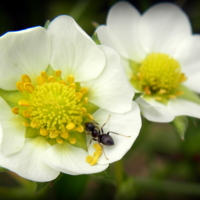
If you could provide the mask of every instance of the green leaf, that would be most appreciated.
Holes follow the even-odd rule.
[[[50,23],[50,20],[47,20],[45,23],[44,28],[47,30]]]
[[[94,32],[94,35],[93,33],[92,38],[95,43],[99,45],[100,44],[101,44],[99,40],[96,32]]]
[[[144,94],[142,93],[135,93],[135,94],[132,100],[134,101],[142,95]]]
[[[185,132],[188,126],[188,118],[185,116],[179,116],[177,117],[173,120],[172,124],[176,130],[182,140],[184,140],[185,134]]]
[[[180,90],[184,92],[183,93],[180,97],[181,98],[191,101],[195,103],[200,104],[200,97],[195,93],[186,87],[182,85],[181,84]]]
[[[46,187],[49,183],[50,182],[36,182],[36,188],[35,193],[39,193],[41,190],[42,189]]]
[[[110,171],[110,167],[107,168],[107,169],[99,173],[91,174],[92,176],[98,178],[103,179],[109,181],[113,184],[116,185],[116,182],[113,177]]]

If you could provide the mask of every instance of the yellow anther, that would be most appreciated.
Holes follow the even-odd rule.
[[[19,114],[19,108],[17,107],[16,107],[12,108],[13,115],[14,114]]]
[[[98,157],[94,157],[92,161],[91,160],[90,165],[95,165],[98,161]]]
[[[70,130],[74,129],[75,127],[74,123],[68,123],[66,126],[67,129]]]
[[[187,80],[187,78],[183,72],[180,77],[180,82],[183,82]]]
[[[31,80],[29,76],[25,74],[21,76],[21,79],[23,83],[31,83]]]
[[[83,97],[82,93],[78,92],[77,91],[76,95],[81,101],[82,95]]]
[[[89,155],[86,157],[86,162],[91,163],[93,159],[93,156]]]
[[[81,107],[82,112],[85,113],[87,112],[87,109],[85,107]]]
[[[150,88],[146,86],[144,89],[145,94],[150,95],[151,93],[152,92],[148,89]]]
[[[93,153],[94,157],[100,157],[102,153],[102,150],[98,150]]]
[[[88,102],[88,97],[85,97],[84,99],[84,103],[87,104]]]
[[[76,138],[70,138],[69,142],[72,144],[75,144],[76,142]]]
[[[46,82],[45,78],[41,76],[38,76],[37,79],[37,84],[40,85],[41,85]]]
[[[88,92],[88,89],[86,87],[82,87],[84,88],[81,88],[79,92],[83,94],[83,95]]]
[[[56,81],[55,77],[51,76],[49,76],[48,79],[49,82],[55,82]]]
[[[167,92],[168,91],[164,89],[160,89],[158,93],[161,94],[166,94]]]
[[[140,81],[142,79],[142,75],[139,71],[137,74],[137,77]]]
[[[96,143],[94,143],[93,147],[97,150],[102,150],[102,148],[100,144]]]
[[[94,120],[93,116],[89,113],[86,114],[87,116],[90,120]]]
[[[49,138],[56,138],[58,135],[59,134],[58,131],[51,131],[49,136],[51,137]]]
[[[62,144],[64,142],[63,139],[59,138],[56,138],[56,142],[60,144]]]
[[[24,121],[23,124],[24,126],[29,127],[30,127],[30,124],[28,122]]]
[[[55,74],[56,77],[60,77],[61,75],[61,70],[57,70],[56,69]]]
[[[24,110],[22,114],[23,114],[24,117],[29,118],[31,117],[30,112],[28,110]]]
[[[64,80],[60,80],[62,81],[59,81],[59,83],[66,85],[66,82]]]
[[[71,88],[76,89],[76,84],[74,83],[72,83],[68,86]]]
[[[73,83],[74,81],[74,76],[73,75],[69,75],[67,79],[68,84],[69,83]]]
[[[64,139],[68,138],[69,135],[67,130],[66,130],[62,132],[61,132],[60,136],[63,138],[66,138]]]
[[[47,136],[48,135],[48,131],[44,128],[41,128],[40,130],[40,134],[43,136]]]
[[[81,125],[80,125],[75,129],[79,132],[83,132],[84,131],[84,127]]]
[[[169,98],[174,99],[177,97],[174,95],[168,95]]]
[[[33,121],[31,121],[31,127],[34,128],[38,127],[38,123],[37,123]]]
[[[24,87],[24,83],[22,81],[18,81],[16,84],[17,89],[21,92],[23,92],[25,90]]]
[[[39,74],[41,74],[41,78],[42,77],[45,79],[49,78],[48,77],[47,73],[44,71],[43,71]]]
[[[184,92],[182,91],[177,91],[175,95],[178,96],[182,95]]]
[[[34,86],[30,83],[25,83],[24,86],[24,88],[27,92],[32,93],[34,90]]]
[[[20,106],[24,106],[28,107],[30,105],[28,101],[26,100],[20,100],[19,102],[18,100],[18,103]]]
[[[163,100],[162,99],[162,97],[156,96],[155,99],[159,101]]]

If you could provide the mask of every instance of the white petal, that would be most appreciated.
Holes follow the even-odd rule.
[[[76,77],[74,81],[79,82],[91,80],[95,78],[100,74],[104,67],[105,63],[105,57],[91,38],[82,30],[71,17],[67,16],[60,16],[53,20],[49,26],[48,31],[51,37],[52,43],[52,50],[51,65],[55,70],[62,69],[62,78],[64,79],[70,74]]]
[[[169,122],[173,121],[174,117],[174,116],[170,111],[167,106],[164,105],[164,104],[153,101],[148,101],[144,99],[141,97],[139,97],[136,101],[139,105],[143,116],[150,121],[157,122]]]
[[[146,51],[148,53],[154,52],[165,53],[172,55],[177,46],[183,38],[191,34],[191,29],[188,17],[186,15],[179,7],[174,4],[170,3],[159,3],[147,10],[142,17],[139,28],[139,36],[143,47]]]
[[[180,62],[182,69],[186,76],[191,75],[199,71],[200,61],[199,55],[200,49],[200,35],[193,35],[195,36],[190,36],[184,39],[177,47],[177,49],[174,55],[174,59],[175,58]]]
[[[128,81],[125,74],[123,69],[120,63],[120,58],[118,54],[112,49],[108,47],[103,46],[99,46],[106,56],[107,60],[106,65],[103,71],[100,76],[96,79],[95,80],[83,83],[82,86],[89,88],[89,94],[88,92],[89,101],[93,103],[101,108],[114,112],[121,113],[126,112],[130,110],[132,105],[131,104],[134,93],[132,87]]]
[[[16,82],[20,80],[21,75],[27,74],[35,81],[36,76],[40,75],[40,72],[46,69],[49,63],[50,59],[50,42],[49,38],[45,29],[41,27],[34,28],[16,32],[10,32],[1,37],[0,40],[0,87],[6,90],[16,90]]]
[[[3,128],[1,122],[0,124],[0,145],[2,142],[3,132]]]
[[[98,163],[101,164],[105,164],[114,162],[121,159],[131,147],[138,135],[141,127],[141,120],[140,111],[138,105],[134,102],[132,102],[132,109],[128,112],[121,114],[112,113],[105,110],[99,109],[94,113],[94,117],[97,123],[101,126],[107,121],[106,125],[103,128],[104,132],[106,133],[110,131],[112,131],[123,135],[130,136],[132,137],[126,137],[112,133],[108,134],[113,138],[115,145],[111,146],[102,145],[105,153],[108,159],[108,161],[102,153],[101,157],[99,159]],[[94,140],[89,147],[89,152],[92,156],[95,150],[93,147],[93,143],[97,143]],[[88,144],[91,139],[90,135],[87,139],[88,139]],[[108,121],[107,120],[109,116],[110,114],[110,117]]]
[[[184,86],[185,85],[192,90],[198,93],[200,93],[200,86],[199,88],[200,84],[200,72],[197,72],[197,73],[187,76],[187,78],[188,78],[186,82],[184,82]]]
[[[171,113],[172,113],[176,116],[184,115],[193,117],[200,118],[200,105],[196,104],[196,103],[181,99],[174,99],[169,102],[168,107]]]
[[[42,182],[50,181],[56,178],[59,174],[59,172],[51,168],[44,163],[42,162],[41,157],[43,153],[46,149],[50,147],[50,146],[43,137],[36,137],[38,138],[30,139],[26,139],[25,145],[24,146],[21,150],[20,152],[13,154],[9,156],[4,156],[0,153],[0,166],[1,166],[10,170],[16,173],[25,178],[33,181]]]
[[[25,135],[26,127],[22,125],[23,121],[23,118],[17,115],[14,115],[11,110],[11,109],[5,101],[5,100],[0,97],[0,122],[2,126],[3,131],[3,135],[1,147],[1,152],[5,155],[11,154],[16,152],[20,150],[23,147],[25,139]]]
[[[144,57],[145,55],[139,43],[138,36],[138,26],[141,18],[140,14],[130,3],[126,2],[119,2],[114,5],[110,10],[107,19],[107,26],[105,27],[101,27],[101,26],[97,29],[97,33],[101,43],[109,46],[112,47],[123,57],[131,59],[135,61],[141,61]],[[112,45],[109,44],[111,43]]]
[[[50,166],[56,170],[72,175],[87,174],[97,173],[104,170],[109,166],[107,165],[96,165],[92,166],[88,163],[86,162],[86,158],[88,154],[85,150],[73,146],[68,143],[64,143],[62,144],[57,144],[53,146],[49,149],[43,154],[43,161]]]

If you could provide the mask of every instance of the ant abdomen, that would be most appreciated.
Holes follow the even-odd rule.
[[[114,141],[112,137],[110,135],[104,134],[100,136],[100,139],[101,143],[107,146],[111,146],[114,145]]]

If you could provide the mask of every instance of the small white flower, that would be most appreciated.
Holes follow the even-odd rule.
[[[133,87],[135,92],[141,92],[144,94],[136,100],[140,106],[143,115],[150,121],[163,122],[171,122],[176,116],[185,115],[200,118],[200,102],[199,98],[193,91],[200,93],[200,35],[192,35],[192,32],[188,17],[179,7],[174,4],[168,3],[161,3],[154,6],[149,9],[142,15],[130,4],[126,2],[119,2],[110,9],[107,19],[107,25],[99,26],[96,32],[101,43],[115,49],[121,55],[121,61],[125,68],[127,76]]]
[[[136,103],[131,102],[134,94],[120,64],[120,58],[116,52],[108,47],[96,45],[91,39],[76,23],[70,16],[60,16],[51,22],[47,30],[41,27],[37,27],[21,31],[8,33],[0,38],[0,133],[1,141],[0,166],[7,168],[25,178],[35,181],[43,182],[55,179],[61,172],[73,175],[97,173],[107,168],[109,164],[120,159],[131,147],[139,132],[141,125],[140,111]],[[95,120],[101,126],[107,119],[110,114],[110,118],[104,128],[104,132],[113,131],[131,137],[112,135],[116,145],[103,149],[108,159],[106,159],[104,155],[92,156],[92,160],[88,160],[89,154],[87,150],[88,141],[91,139],[91,135],[86,135],[84,123]],[[90,154],[97,153],[91,143],[89,148]]]

